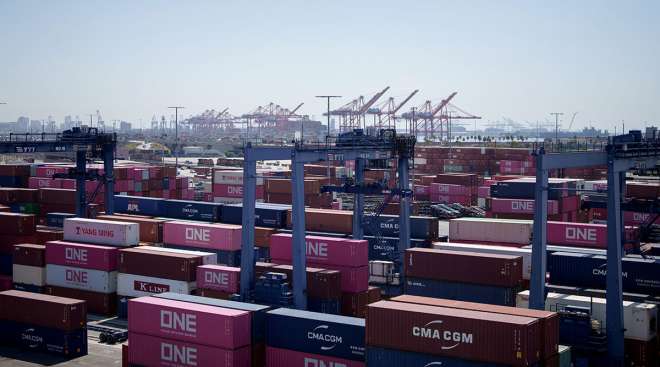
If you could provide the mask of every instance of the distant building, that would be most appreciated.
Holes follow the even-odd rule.
[[[38,133],[42,132],[42,121],[38,120],[31,120],[30,123],[28,131],[34,133]]]
[[[125,121],[121,121],[120,124],[120,129],[119,127],[120,132],[129,133],[132,128],[132,124]]]
[[[650,126],[652,127],[646,127],[645,134],[645,138],[648,139],[655,139],[660,137],[659,135],[658,137],[658,128],[654,126]]]
[[[29,127],[29,123],[30,121],[28,117],[22,116],[17,119],[16,126],[17,132],[24,132],[28,131]]]

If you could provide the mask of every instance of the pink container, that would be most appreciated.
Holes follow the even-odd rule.
[[[132,180],[119,180],[115,182],[114,191],[117,192],[125,192],[134,191],[134,181]]]
[[[415,185],[414,188],[415,194],[419,195],[428,196],[430,193],[430,186],[420,185]]]
[[[607,248],[607,226],[603,224],[569,223],[570,222],[557,222],[549,221],[547,229],[547,240],[548,244],[557,245],[580,245],[585,247],[602,248]]]
[[[105,246],[84,244],[61,241],[51,241],[46,243],[46,263],[51,264],[81,268],[106,271],[113,271],[117,270],[117,262],[118,248]]]
[[[317,236],[306,236],[307,263],[340,265],[352,267],[368,266],[368,241],[364,240],[353,240],[349,239]],[[284,259],[289,262],[292,261],[292,234],[273,234],[270,239],[270,253],[272,258]]]
[[[197,282],[197,287],[201,289],[208,289],[232,293],[235,293],[239,291],[240,268],[217,265],[205,265],[197,267],[197,274],[196,278]]]
[[[197,247],[221,250],[239,250],[241,247],[241,236],[242,226],[238,225],[224,224],[214,224],[198,223],[178,221],[174,221],[164,223],[163,230],[163,239],[164,243],[172,245]]]
[[[472,201],[470,195],[449,195],[433,193],[430,196],[430,201],[438,203],[449,203],[447,204],[457,203],[465,205],[471,205]]]
[[[213,184],[213,192],[214,196],[225,197],[243,197],[243,185],[217,184]]]
[[[36,170],[36,177],[51,177],[56,173],[67,173],[67,172],[69,168],[67,167],[63,167],[59,166],[57,167],[47,166],[43,166],[41,167],[37,167]]]
[[[625,225],[639,225],[648,221],[651,215],[650,213],[632,212],[624,211],[623,213],[624,221]],[[655,222],[655,224],[660,224],[660,217]]]
[[[469,187],[460,185],[448,184],[436,183],[432,183],[429,190],[430,194],[434,194],[457,195],[468,195],[470,192]]]
[[[228,350],[191,343],[160,338],[137,333],[130,331],[129,338],[128,362],[135,365],[155,367],[201,367],[206,366],[229,367],[249,367],[251,363],[251,351],[249,346],[234,350]]]
[[[366,367],[365,363],[361,362],[314,354],[284,349],[270,347],[266,347],[266,365],[269,367],[320,367],[325,366],[329,367],[333,366],[348,367]]]
[[[129,300],[128,307],[129,312],[128,327],[130,331],[164,338],[226,349],[236,349],[250,344],[251,320],[249,312],[244,311],[158,298],[146,297]]]
[[[72,179],[62,179],[62,188],[65,189],[75,189],[76,187],[76,181]]]
[[[28,180],[28,188],[32,189],[47,188],[61,188],[62,183],[61,180],[48,178],[34,177],[30,177]]]
[[[527,214],[534,214],[534,206],[535,202],[534,200],[516,199],[511,199],[491,198],[491,209],[493,213],[504,213]],[[554,215],[559,213],[559,208],[558,201],[554,200],[548,200],[547,208],[547,215]]]
[[[580,197],[578,196],[569,196],[567,197],[563,197],[560,202],[559,209],[561,213],[576,211],[580,209]]]
[[[481,198],[485,198],[490,197],[490,186],[480,186],[482,187],[478,187],[478,197]]]
[[[137,223],[128,223],[103,220],[80,218],[71,218],[64,221],[64,240],[68,241],[97,244],[119,246],[134,246],[139,244],[139,227]]]

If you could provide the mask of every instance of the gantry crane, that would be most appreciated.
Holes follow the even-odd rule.
[[[389,98],[378,106],[368,109],[366,113],[374,116],[373,124],[376,129],[396,129],[396,115],[401,109],[407,103],[420,91],[416,89],[406,97],[403,101],[396,105],[394,97]]]
[[[340,132],[348,132],[358,128],[366,128],[366,122],[365,115],[370,108],[391,88],[387,86],[367,101],[365,102],[364,96],[361,96],[342,106],[337,109],[330,111],[330,116],[339,116],[339,128]],[[322,115],[327,116],[327,112]]]

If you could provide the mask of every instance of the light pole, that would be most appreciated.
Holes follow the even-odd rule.
[[[317,95],[316,98],[326,98],[327,100],[327,130],[326,143],[330,142],[329,141],[330,135],[330,99],[333,98],[341,98],[341,96],[335,95]],[[327,177],[330,178],[330,162],[331,161],[327,160]]]
[[[175,160],[175,166],[178,171],[178,110],[186,107],[178,106],[167,107],[175,110],[175,142],[174,146]]]
[[[556,126],[555,133],[556,141],[559,142],[558,133],[559,129],[558,126],[559,116],[563,115],[563,113],[561,112],[553,112],[549,114],[556,116],[555,117],[556,122]]]

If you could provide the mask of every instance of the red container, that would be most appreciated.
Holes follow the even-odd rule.
[[[308,263],[338,265],[353,267],[368,266],[368,241],[364,240],[354,240],[342,238],[315,236],[305,236],[307,259]],[[271,236],[270,254],[272,258],[283,259],[288,262],[291,262],[292,256],[292,234],[275,234]]]
[[[464,205],[471,205],[473,200],[471,196],[465,195],[452,195],[434,194],[430,194],[430,201],[438,203],[446,203],[451,204],[458,203]]]
[[[42,166],[36,168],[36,176],[39,177],[45,177],[49,178],[53,176],[54,174],[59,173],[67,173],[69,168],[68,167],[58,166]]]
[[[437,183],[433,183],[430,185],[429,194],[440,194],[460,196],[461,195],[467,195],[471,194],[470,187],[461,185],[447,184]]]
[[[329,265],[309,263],[310,266],[315,267],[324,267],[329,270],[339,271],[341,275],[341,284],[340,288],[342,292],[360,292],[368,289],[369,271],[369,266],[359,267],[349,267],[334,265]]]
[[[541,358],[545,359],[550,357],[558,352],[559,338],[559,315],[555,312],[522,308],[477,303],[418,296],[402,295],[390,299],[391,301],[425,305],[469,310],[535,318],[540,321],[541,331],[539,334],[541,338],[540,343],[543,347],[541,350]]]
[[[225,300],[229,300],[233,297],[232,296],[234,293],[219,291],[208,289],[196,289],[194,294],[203,297],[218,299]]]
[[[14,245],[13,260],[13,264],[30,266],[39,267],[45,267],[46,263],[46,253],[44,245],[31,244],[18,244]]]
[[[226,349],[237,349],[250,344],[251,332],[251,317],[249,312],[225,308],[151,297],[142,297],[129,300],[128,307],[128,326],[130,331],[165,338]]]
[[[492,212],[497,213],[531,214],[534,215],[534,200],[516,199],[509,199],[491,198],[491,208]],[[555,200],[548,200],[547,207],[547,211],[548,215],[554,215],[559,213],[559,203]]]
[[[47,188],[62,188],[62,184],[61,180],[54,179],[48,178],[30,177],[28,181],[28,187],[32,189]]]
[[[251,351],[249,346],[238,349],[230,350],[156,337],[133,332],[129,332],[129,363],[133,365],[160,367],[212,366],[223,367],[249,367],[251,363]]]
[[[96,217],[97,219],[131,223],[137,223],[139,226],[139,238],[140,242],[161,243],[163,242],[163,227],[166,220],[146,218],[137,216],[125,215],[101,215]]]
[[[4,235],[0,234],[0,254],[12,254],[14,250],[13,246],[17,244],[28,243],[37,243],[37,239],[35,234],[29,235]]]
[[[307,275],[307,295],[314,298],[333,299],[339,299],[341,296],[341,273],[336,270],[330,270],[317,268],[307,267],[306,271]],[[290,265],[277,265],[267,270],[269,271],[278,272],[286,274],[289,281],[293,284],[293,267]]]
[[[205,265],[197,267],[197,288],[202,289],[208,289],[225,292],[234,293],[239,292],[240,268],[217,265]]]
[[[39,191],[39,203],[62,204],[71,204],[75,203],[75,197],[76,191],[73,189],[42,188]]]
[[[163,236],[163,241],[167,244],[181,246],[187,246],[232,251],[241,249],[241,236],[242,226],[229,224],[208,224],[178,221],[173,221],[164,223]]]
[[[118,269],[120,273],[125,273],[144,276],[191,282],[196,280],[197,267],[204,264],[201,256],[168,252],[164,252],[149,250],[145,250],[138,247],[119,250]]]
[[[34,215],[0,212],[0,234],[11,235],[29,235],[34,233],[36,228],[36,220]]]
[[[286,349],[275,348],[268,346],[266,349],[266,366],[271,367],[345,367],[365,367],[367,363],[333,357],[302,352]]]
[[[108,316],[112,316],[116,315],[117,299],[116,293],[111,293],[109,294],[62,287],[50,286],[46,286],[44,290],[44,294],[81,300],[85,301],[87,306],[88,312],[94,314]]]
[[[514,256],[468,252],[420,248],[412,248],[405,251],[404,271],[406,275],[411,277],[490,285],[508,287],[512,287],[520,285],[522,281],[522,257]]]
[[[35,233],[36,239],[38,244],[42,245],[50,241],[59,241],[63,240],[63,231],[56,229],[52,229],[48,227],[38,226],[37,225],[37,229]]]
[[[348,234],[352,233],[352,211],[338,210],[305,208],[305,221],[306,229],[310,231],[344,233]],[[291,210],[288,210],[287,215],[287,227],[291,229],[291,221],[292,215]]]
[[[0,275],[0,291],[5,291],[13,289],[13,280],[11,275]]]
[[[352,293],[343,292],[341,295],[341,315],[363,318],[366,316],[366,309],[367,305],[381,300],[381,295],[380,288],[376,287],[370,286],[367,291]]]
[[[84,244],[62,241],[51,241],[46,244],[46,263],[50,264],[105,271],[114,271],[118,269],[117,262],[118,249],[114,247]]]
[[[11,291],[0,292],[0,319],[46,327],[67,331],[73,331],[86,326],[87,318],[87,308],[85,302],[80,300],[20,291],[10,290]]]
[[[384,301],[368,305],[366,321],[366,345],[472,360],[490,363],[498,363],[516,366],[529,366],[539,361],[541,333],[540,322],[534,318],[450,308]]]

